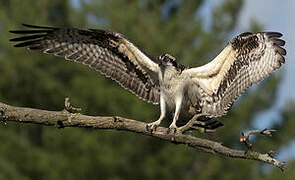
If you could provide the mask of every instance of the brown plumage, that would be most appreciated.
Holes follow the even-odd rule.
[[[258,82],[280,67],[285,61],[284,55],[286,55],[286,51],[281,47],[285,44],[284,40],[277,39],[283,35],[281,33],[273,32],[264,32],[256,34],[248,33],[243,33],[232,40],[220,54],[213,61],[202,67],[193,68],[188,70],[192,75],[193,79],[203,85],[204,92],[203,94],[204,98],[200,98],[200,103],[202,107],[202,111],[210,117],[217,117],[226,114],[235,100],[249,87],[253,84]]]
[[[152,76],[157,76],[152,73],[148,74],[151,70],[136,62],[138,57],[142,55],[138,52],[136,53],[132,52],[135,47],[119,33],[108,32],[103,30],[99,30],[91,29],[85,30],[73,28],[74,29],[65,29],[59,28],[28,25],[24,24],[27,27],[32,28],[32,30],[20,30],[10,31],[11,33],[25,35],[25,36],[12,39],[9,41],[21,42],[15,45],[15,47],[27,47],[31,50],[39,50],[46,53],[64,57],[68,60],[78,62],[87,65],[119,83],[123,87],[135,94],[142,99],[155,104],[158,104],[159,100],[159,88]]]
[[[186,68],[182,65],[178,64],[175,58],[167,54],[160,56],[158,63],[153,60],[146,55],[122,35],[117,33],[94,29],[61,28],[23,25],[32,29],[11,31],[11,33],[23,35],[10,40],[18,42],[14,47],[27,47],[32,50],[39,50],[45,53],[61,56],[68,60],[82,63],[87,65],[119,83],[123,87],[129,90],[140,98],[154,104],[160,103],[161,113],[159,120],[149,124],[153,128],[159,125],[166,114],[166,108],[170,108],[175,109],[174,117],[170,128],[176,128],[176,122],[180,112],[189,113],[199,113],[206,117],[218,117],[226,114],[236,99],[249,87],[253,84],[258,82],[280,67],[285,61],[284,56],[287,52],[282,47],[286,43],[279,38],[283,35],[276,32],[244,33],[231,40],[218,56],[206,65],[193,68]],[[215,128],[221,126],[218,123]]]

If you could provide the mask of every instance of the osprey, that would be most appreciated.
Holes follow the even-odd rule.
[[[107,77],[112,79],[118,83],[124,88],[130,91],[141,99],[154,104],[160,104],[161,113],[158,120],[148,124],[147,128],[153,130],[159,125],[166,115],[166,109],[174,110],[174,115],[173,120],[169,128],[181,132],[188,128],[178,128],[176,124],[181,112],[187,114],[196,114],[203,117],[210,118],[219,117],[226,114],[236,99],[249,87],[253,84],[258,82],[280,67],[285,61],[286,50],[282,47],[286,43],[279,38],[283,35],[277,32],[243,33],[231,40],[216,58],[207,64],[199,67],[187,68],[177,62],[175,58],[168,54],[164,54],[159,56],[158,60],[154,60],[148,56],[120,33],[110,32],[104,30],[94,29],[61,28],[53,27],[47,27],[23,24],[25,27],[32,28],[27,30],[15,30],[9,32],[23,35],[9,40],[19,42],[15,47],[27,47],[31,50],[39,50],[45,53],[63,57],[67,60],[82,63],[98,71]]]

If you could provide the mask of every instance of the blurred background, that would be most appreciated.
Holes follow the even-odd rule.
[[[12,105],[53,110],[63,110],[64,98],[70,96],[72,104],[82,108],[84,114],[108,116],[116,115],[148,122],[156,120],[159,115],[159,108],[141,101],[112,81],[85,66],[65,61],[61,58],[44,55],[38,52],[30,52],[24,49],[14,49],[8,39],[15,37],[7,31],[21,28],[21,23],[66,27],[101,28],[123,33],[133,42],[155,58],[166,52],[171,54],[187,66],[199,66],[208,62],[218,54],[230,39],[244,31],[279,31],[285,35],[287,53],[286,64],[269,78],[249,89],[236,103],[228,115],[220,119],[225,125],[217,133],[204,135],[195,133],[199,136],[222,142],[227,146],[238,149],[244,149],[243,145],[238,142],[241,131],[256,128],[273,128],[278,130],[274,137],[255,137],[254,150],[265,152],[273,150],[278,152],[280,161],[288,161],[288,168],[284,174],[279,169],[254,161],[226,158],[201,152],[183,145],[177,145],[133,133],[109,130],[99,130],[72,128],[59,129],[52,127],[14,123],[0,123],[0,179],[130,179],[280,179],[293,179],[295,175],[295,130],[295,107],[294,80],[295,62],[292,57],[295,56],[295,38],[293,34],[295,29],[295,1],[255,0],[185,0],[160,0],[156,1],[140,0],[109,1],[105,0],[0,0],[0,101]],[[166,119],[166,127],[170,121]]]

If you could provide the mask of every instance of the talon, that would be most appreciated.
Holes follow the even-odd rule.
[[[175,124],[171,124],[168,129],[167,132],[167,134],[170,134],[171,130],[173,133],[176,133],[178,129],[178,128]]]
[[[146,130],[151,133],[155,130],[152,125],[148,124],[146,126]]]
[[[146,124],[146,131],[150,132],[151,130],[148,124]]]
[[[170,134],[170,128],[168,128],[166,133],[169,134]]]
[[[158,121],[153,122],[146,125],[146,127],[147,131],[148,131],[152,132],[156,130],[156,129],[159,125],[161,121],[158,120]]]
[[[176,133],[177,129],[175,128],[170,128],[170,126],[167,130],[167,134],[170,134],[170,132],[175,133]]]

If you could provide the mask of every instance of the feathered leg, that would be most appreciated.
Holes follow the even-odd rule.
[[[150,123],[147,125],[147,129],[154,130],[160,125],[161,121],[165,118],[166,114],[166,103],[162,94],[160,97],[160,109],[161,113],[159,119],[157,121]]]
[[[174,130],[175,133],[177,129],[176,123],[179,117],[179,116],[181,109],[183,98],[183,97],[184,96],[180,95],[176,97],[175,102],[175,111],[173,119],[173,121],[170,125],[168,131],[169,134],[170,130]]]

